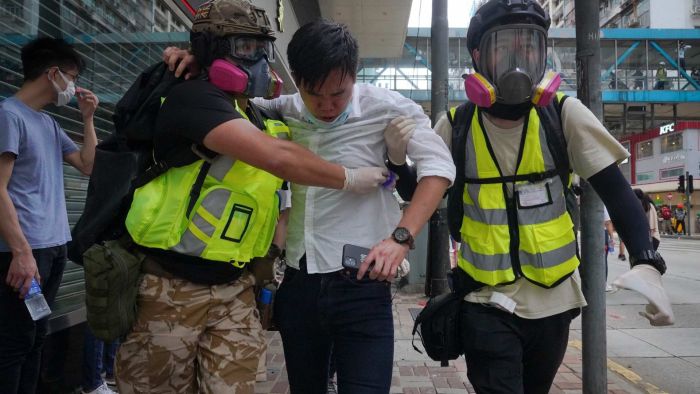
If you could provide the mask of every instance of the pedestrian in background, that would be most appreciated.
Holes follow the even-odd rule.
[[[66,244],[71,239],[64,194],[63,165],[64,160],[85,175],[91,175],[97,141],[93,115],[100,101],[91,91],[77,86],[79,75],[85,67],[84,60],[71,45],[60,39],[45,37],[30,41],[21,51],[24,82],[17,94],[0,102],[0,219],[0,314],[0,394],[34,393],[39,377],[41,351],[47,331],[48,317],[33,321],[22,298],[26,295],[33,280],[40,284],[48,305],[52,305],[60,283],[66,262]],[[79,149],[53,117],[42,111],[49,105],[66,106],[76,94],[79,109],[83,122],[83,146]]]
[[[663,204],[660,209],[661,213],[661,219],[662,223],[661,230],[662,233],[668,235],[672,235],[674,232],[672,224],[672,220],[673,216],[670,206],[666,204]]]
[[[656,71],[656,82],[654,88],[656,90],[663,90],[666,88],[667,78],[667,73],[664,61],[660,61],[658,67]]]
[[[683,204],[678,204],[674,212],[675,223],[674,228],[677,234],[681,234],[686,235],[686,226],[685,222],[686,214]]]

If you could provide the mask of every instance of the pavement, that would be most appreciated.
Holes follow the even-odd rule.
[[[476,393],[466,378],[466,368],[464,357],[450,362],[448,367],[440,367],[439,362],[433,361],[426,356],[415,351],[411,344],[413,321],[411,309],[421,308],[428,299],[421,294],[397,291],[393,301],[394,315],[395,349],[391,393],[416,394],[438,393],[443,394]],[[570,341],[563,363],[559,369],[550,393],[557,394],[569,394],[582,393],[582,370],[580,328],[580,317],[572,323]],[[289,393],[289,389],[281,340],[278,332],[268,332],[267,373],[267,380],[256,384],[255,393]],[[653,393],[655,387],[645,382],[644,378],[622,365],[608,358],[608,394],[619,394]],[[416,338],[419,348],[421,342]]]

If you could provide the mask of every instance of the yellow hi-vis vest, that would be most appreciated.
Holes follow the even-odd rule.
[[[478,107],[473,114],[466,141],[465,184],[462,197],[464,212],[460,232],[462,241],[458,257],[458,266],[477,281],[492,286],[511,283],[520,277],[546,288],[554,287],[572,274],[579,264],[572,220],[566,209],[564,187],[546,142],[546,134],[537,112],[534,108],[530,111],[520,154],[521,159],[517,166],[516,176],[503,176],[492,153],[490,143],[483,129]],[[521,204],[519,193],[535,186],[541,195],[547,194],[546,202]],[[508,197],[508,189],[514,185],[513,197]]]
[[[283,182],[280,178],[243,162],[223,155],[219,155],[212,160],[198,197],[188,218],[187,213],[191,190],[205,161],[200,160],[185,166],[171,169],[135,191],[133,200],[126,219],[126,228],[136,244],[146,247],[168,250],[209,260],[229,262],[238,267],[242,267],[253,258],[266,255],[272,240],[279,213],[279,199],[277,192]],[[265,132],[275,138],[289,139],[289,128],[279,120],[264,120]]]

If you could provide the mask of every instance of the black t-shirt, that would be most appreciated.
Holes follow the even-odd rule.
[[[225,122],[242,117],[236,110],[230,97],[225,93],[207,81],[201,80],[185,81],[174,87],[169,93],[162,106],[156,122],[156,129],[154,140],[156,159],[161,160],[165,157],[174,158],[182,158],[182,162],[178,160],[175,164],[184,165],[197,161],[198,157],[193,153],[191,148],[193,144],[200,145],[205,152],[213,156],[213,153],[203,148],[203,140],[210,131]]]
[[[210,131],[225,122],[242,117],[236,110],[231,97],[207,81],[201,80],[185,81],[174,87],[169,93],[157,118],[154,145],[155,154],[157,159],[177,157],[176,165],[187,165],[200,158],[192,152],[192,144],[199,145],[199,149],[213,156],[212,152],[203,147],[203,140]],[[218,284],[227,283],[236,279],[240,276],[241,269],[227,262],[213,261],[163,250],[144,248],[146,252],[154,256],[164,269],[176,276],[196,283],[209,284]],[[260,122],[250,115],[257,127],[261,127]],[[189,189],[182,192],[189,193]]]

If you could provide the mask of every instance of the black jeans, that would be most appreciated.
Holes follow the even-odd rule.
[[[478,394],[544,394],[548,393],[567,348],[570,322],[581,310],[575,309],[541,319],[525,319],[502,311],[496,308],[468,302],[462,304],[461,329],[467,367],[467,377]]]
[[[23,393],[35,393],[40,370],[41,351],[47,331],[48,317],[35,322],[31,318],[24,302],[13,288],[5,283],[12,257],[11,253],[0,253],[0,312],[2,316],[0,320],[0,393],[6,394]],[[33,250],[33,254],[41,277],[42,292],[51,308],[61,281],[66,262],[66,245],[53,247]]]
[[[274,316],[281,333],[291,394],[325,394],[327,390],[331,349],[337,370],[338,389],[340,394],[389,393],[391,384],[394,342],[390,283],[366,279],[358,281],[353,273],[342,271],[324,274],[308,274],[304,257],[300,263],[301,270],[287,268],[283,283],[276,293]]]

